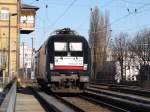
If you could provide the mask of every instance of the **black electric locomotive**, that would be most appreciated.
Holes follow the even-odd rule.
[[[89,70],[90,66],[89,61],[90,60],[89,55],[89,48],[87,40],[82,36],[78,35],[72,30],[68,28],[63,28],[65,29],[57,30],[54,35],[50,36],[47,40],[40,48],[37,52],[35,58],[36,62],[35,67],[35,72],[37,81],[40,85],[45,87],[47,86],[51,88],[51,90],[58,92],[71,90],[80,91],[89,81]]]

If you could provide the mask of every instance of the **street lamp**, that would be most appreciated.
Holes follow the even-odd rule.
[[[9,26],[8,31],[9,29],[8,34],[8,78],[10,74],[10,50],[11,52],[10,48],[11,50],[10,46],[11,42],[10,43],[11,30],[11,16],[16,16],[18,14],[16,13],[9,13],[8,24],[8,28]]]

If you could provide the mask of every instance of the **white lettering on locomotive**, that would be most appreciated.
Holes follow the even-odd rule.
[[[83,66],[83,57],[59,57],[55,56],[54,59],[55,60],[54,63],[55,66]]]

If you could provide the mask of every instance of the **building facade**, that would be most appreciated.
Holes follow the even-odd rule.
[[[16,75],[18,68],[19,70],[19,59],[20,33],[27,34],[28,34],[34,31],[35,23],[35,16],[36,12],[38,9],[37,7],[29,5],[21,4],[21,0],[0,0],[0,77],[9,77],[13,72],[13,74],[15,73]]]
[[[23,44],[20,45],[20,68],[31,68],[32,54],[32,48],[31,48],[23,43]]]
[[[8,73],[9,74],[13,72],[16,72],[18,66],[17,61],[18,56],[17,52],[19,49],[19,21],[20,1],[18,0],[0,0],[0,61],[1,59],[0,66],[0,70],[3,71],[3,75],[2,73],[1,76],[4,75],[8,77]]]
[[[32,55],[34,55],[33,51],[32,53],[32,48],[31,48],[27,45],[24,43],[23,42],[20,46],[20,70],[19,68],[20,72],[20,75],[19,73],[20,77],[24,77],[24,79],[30,78],[31,77],[32,67]]]

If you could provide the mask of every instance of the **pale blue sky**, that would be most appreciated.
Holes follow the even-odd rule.
[[[21,35],[21,42],[24,42],[23,41],[29,45],[31,45],[31,37],[34,37],[34,46],[37,50],[40,47],[43,42],[47,39],[49,34],[53,31],[60,28],[69,27],[75,30],[80,34],[84,36],[88,39],[88,35],[90,18],[90,8],[92,8],[96,6],[98,6],[101,12],[104,13],[106,9],[107,10],[109,11],[110,20],[112,32],[112,37],[113,39],[114,35],[119,33],[120,32],[127,32],[132,36],[138,31],[146,27],[149,28],[150,26],[150,0],[38,0],[40,1],[32,0],[22,0],[22,3],[25,3],[37,6],[40,8],[37,12],[36,23],[36,30],[35,32],[28,35]],[[136,10],[134,9],[138,9],[136,13],[132,13]],[[72,3],[73,3],[71,7],[67,7]],[[46,5],[48,6],[46,9]],[[129,13],[128,11],[127,9],[129,9]],[[122,18],[123,16],[123,19],[119,19]]]

